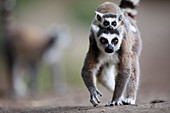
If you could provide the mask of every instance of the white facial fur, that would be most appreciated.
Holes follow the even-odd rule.
[[[102,52],[106,53],[105,50],[106,47],[102,44],[101,45],[100,38],[102,37],[106,38],[111,46],[114,48],[114,52],[113,53],[119,50],[121,45],[122,39],[123,38],[116,34],[112,34],[108,33],[110,34],[104,34],[104,33],[99,36],[101,37],[96,38],[97,43],[98,47]],[[118,39],[118,43],[117,44],[113,44],[110,42],[114,39],[117,38]]]
[[[97,37],[96,34],[97,36],[97,32],[101,29],[96,25],[92,24],[91,27],[91,29],[94,33],[95,37]]]
[[[121,20],[120,22],[118,18],[102,18],[102,22],[100,23],[102,27],[106,28],[105,27],[104,24],[103,26],[104,21],[108,21],[109,22],[109,26],[110,25],[115,29],[119,28],[117,27],[121,24]],[[112,23],[113,22],[115,21],[116,22],[116,26],[113,26]]]
[[[103,18],[104,14],[103,14],[99,12],[95,11],[96,15],[95,17],[96,19],[104,29],[105,28],[108,26],[104,26],[103,22],[104,24],[104,21],[108,21],[109,22],[109,26],[110,24],[114,29],[118,29],[116,28],[121,24],[122,20],[120,22],[119,17],[121,15],[123,19],[123,14],[113,14],[116,15],[116,18],[109,17],[107,18]],[[112,23],[113,22],[115,21],[116,22],[116,26],[113,26]],[[100,22],[97,17],[98,16],[100,16],[101,20]]]
[[[105,33],[101,34],[99,38],[97,39],[98,41],[97,40],[98,48],[99,46],[100,50],[105,51],[105,46],[104,48],[103,44],[100,43],[100,38],[103,37],[107,39],[109,43],[110,44],[111,44],[114,49],[114,51],[116,51],[120,49],[120,47],[122,40],[120,36],[116,34],[112,34],[108,33],[110,34],[103,34]],[[110,42],[114,39],[117,38],[118,39],[118,43],[117,44],[113,44]]]
[[[95,39],[97,43],[98,48],[103,52],[106,53],[105,51],[105,47],[102,43],[101,45],[100,38],[103,37],[108,40],[108,44],[112,45],[113,49],[114,47],[114,52],[113,53],[119,50],[122,42],[123,36],[123,27],[122,26],[118,28],[119,34],[120,35],[108,33],[108,34],[103,33],[98,37],[97,38],[97,34],[99,31],[100,30],[98,26],[94,25],[92,25],[92,30],[95,31],[96,35],[95,33]],[[113,44],[111,43],[114,38],[117,38],[118,39],[118,43],[117,44]]]

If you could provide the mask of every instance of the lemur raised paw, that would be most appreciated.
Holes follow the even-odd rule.
[[[98,97],[98,94],[101,98],[102,95],[101,92],[97,88],[92,87],[88,89],[90,90],[90,102],[93,104],[94,107],[95,107],[98,105],[97,103],[100,103],[100,101]],[[95,100],[97,100],[95,101]],[[97,101],[97,102],[96,101]]]

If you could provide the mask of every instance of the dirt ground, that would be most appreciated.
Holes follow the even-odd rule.
[[[119,113],[169,113],[170,107],[169,103],[161,103],[157,104],[144,104],[133,106],[122,106],[110,107],[106,107],[100,106],[95,108],[90,106],[76,106],[54,107],[45,107],[27,108],[0,108],[0,112],[7,113],[5,112],[12,113],[16,113],[20,112],[25,113],[58,113],[63,113],[67,112],[72,113],[103,113],[101,112],[110,113],[114,113],[112,112]]]
[[[103,97],[99,99],[101,99],[101,103],[98,107],[94,107],[90,104],[89,99],[89,93],[85,87],[85,86],[77,88],[73,87],[69,88],[69,91],[61,95],[61,94],[54,95],[49,93],[41,96],[37,95],[36,97],[18,98],[10,97],[2,95],[0,98],[0,113],[16,113],[20,112],[25,113],[53,113],[60,112],[58,113],[67,112],[71,113],[78,112],[99,113],[103,112],[108,113],[142,113],[170,113],[170,91],[169,82],[170,74],[169,76],[170,71],[169,67],[170,63],[170,45],[169,47],[170,37],[169,39],[170,34],[169,30],[170,24],[170,17],[169,13],[170,9],[170,3],[168,0],[166,1],[145,0],[141,1],[139,9],[138,7],[139,14],[137,18],[139,29],[140,27],[143,43],[143,49],[140,62],[141,62],[141,73],[140,86],[137,99],[137,104],[132,106],[131,105],[121,106],[105,107],[103,106],[111,100],[112,94],[102,87],[99,87],[99,90],[103,93]],[[80,73],[77,75],[75,75],[80,77]],[[84,85],[83,82],[80,83]]]
[[[89,94],[87,90],[86,89],[82,89],[70,88],[71,90],[67,92],[63,95],[53,95],[49,96],[50,94],[47,94],[48,96],[44,95],[38,96],[40,95],[35,96],[34,98],[30,97],[24,98],[19,98],[9,97],[11,98],[4,97],[0,99],[0,113],[57,113],[55,112],[63,113],[67,112],[72,113],[86,113],[84,112],[93,113],[103,113],[101,112],[110,113],[114,113],[112,112],[119,113],[146,113],[169,113],[170,109],[170,101],[166,100],[152,100],[151,102],[141,103],[140,98],[138,100],[137,105],[112,106],[114,107],[104,107],[105,104],[111,100],[112,94],[106,90],[102,88],[103,96],[101,99],[101,104],[98,105],[100,106],[94,107],[92,106],[89,101]]]

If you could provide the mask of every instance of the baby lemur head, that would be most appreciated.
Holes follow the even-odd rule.
[[[112,54],[119,50],[122,42],[123,36],[123,28],[122,26],[117,29],[118,30],[114,29],[110,29],[110,30],[104,28],[100,28],[96,25],[93,25],[92,28],[93,31],[96,31],[94,32],[95,34],[95,39],[97,43],[97,45],[100,51],[102,52],[111,54],[112,52]]]
[[[123,19],[123,14],[119,14],[107,13],[103,13],[105,14],[95,11],[96,14],[95,19],[99,22],[101,27],[103,28],[112,29],[117,29],[118,27],[121,23]]]

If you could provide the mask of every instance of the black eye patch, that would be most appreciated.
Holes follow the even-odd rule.
[[[117,44],[118,42],[118,38],[113,38],[115,39],[112,39],[111,43],[113,44]]]
[[[113,27],[114,26],[118,25],[117,24],[116,21],[112,22]]]
[[[101,36],[100,41],[102,44],[108,44],[108,40],[106,38],[102,37]]]
[[[109,25],[109,21],[106,21],[106,19],[103,23],[104,26],[108,26]]]

